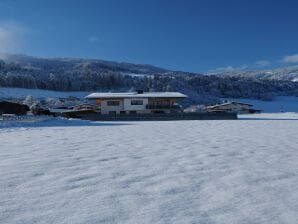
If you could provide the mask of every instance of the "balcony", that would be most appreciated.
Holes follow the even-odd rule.
[[[168,105],[170,104],[164,105],[152,105],[148,104],[150,105],[146,105],[146,109],[178,109],[180,108],[179,105]]]

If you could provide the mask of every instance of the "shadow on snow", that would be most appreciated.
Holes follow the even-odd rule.
[[[238,118],[238,120],[261,120],[266,121],[264,120],[271,121],[275,121],[273,120],[280,121],[293,121],[298,120],[298,118]]]
[[[50,120],[32,121],[0,121],[0,129],[13,128],[30,128],[51,127],[90,127],[109,126],[113,126],[130,125],[132,125],[128,123],[118,122],[101,122],[95,121],[79,120],[73,119],[75,120],[59,119],[48,119]]]

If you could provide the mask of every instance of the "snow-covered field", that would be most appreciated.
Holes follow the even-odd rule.
[[[15,123],[2,123],[0,127],[0,223],[217,223],[221,224],[242,223],[298,223],[298,114],[288,113],[286,114],[268,114],[241,116],[241,120],[219,121],[175,121],[153,122],[95,122],[52,119],[47,121]]]
[[[0,87],[0,99],[22,99],[26,98],[26,96],[30,95],[34,97],[35,98],[67,98],[71,96],[74,97],[83,98],[89,94],[91,93],[89,92],[78,92],[80,91],[72,92],[67,92],[55,91],[36,89],[14,88],[10,88]]]

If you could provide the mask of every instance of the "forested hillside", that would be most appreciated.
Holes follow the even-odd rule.
[[[205,75],[182,72],[171,71],[147,65],[138,65],[126,63],[120,63],[97,60],[75,59],[43,59],[24,56],[20,56],[12,58],[8,58],[4,61],[0,61],[0,87],[9,87],[34,88],[51,90],[68,91],[125,91],[135,89],[142,89],[146,91],[180,91],[190,96],[189,103],[208,103],[219,97],[238,98],[249,98],[270,100],[275,95],[289,95],[298,96],[298,82],[286,80],[268,79],[263,78],[259,79],[255,77],[236,76]]]

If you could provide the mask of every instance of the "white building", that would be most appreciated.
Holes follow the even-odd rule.
[[[177,111],[179,109],[179,105],[177,104],[177,100],[186,98],[187,96],[181,93],[177,92],[147,92],[137,91],[139,92],[119,93],[93,93],[87,96],[86,95],[86,99],[94,101],[97,107],[97,111],[102,114],[125,114],[148,113],[169,113],[173,111]]]
[[[237,102],[227,102],[225,103],[219,104],[211,106],[208,106],[207,109],[208,112],[233,112],[239,114],[258,113],[262,111],[257,109],[252,108],[253,106],[253,105],[245,103]]]

